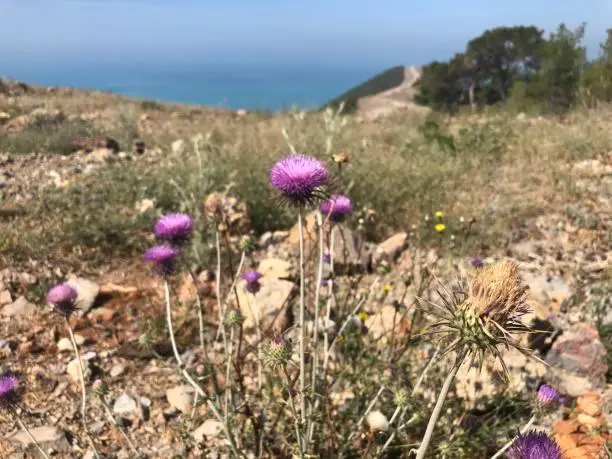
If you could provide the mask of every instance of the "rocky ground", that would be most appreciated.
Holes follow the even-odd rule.
[[[543,363],[509,351],[504,358],[510,370],[510,385],[500,384],[496,365],[486,365],[482,372],[464,366],[458,375],[455,391],[468,410],[479,409],[498,393],[534,391],[542,381],[555,386],[569,399],[565,406],[546,421],[568,458],[602,458],[612,425],[612,391],[610,361],[612,330],[612,153],[604,156],[567,165],[577,179],[573,185],[589,198],[523,222],[523,235],[506,250],[491,250],[483,260],[487,264],[508,256],[518,262],[529,289],[533,323],[539,331],[528,339]],[[88,413],[90,431],[103,457],[136,457],[114,423],[123,427],[139,451],[154,457],[212,457],[220,428],[177,371],[164,333],[155,334],[155,318],[164,316],[162,282],[135,260],[85,277],[75,271],[70,280],[79,293],[79,314],[71,319],[81,352],[90,388],[101,382],[109,389],[103,399],[90,392]],[[43,304],[42,293],[54,268],[31,262],[0,268],[0,367],[21,372],[26,389],[20,411],[36,439],[55,457],[93,457],[80,423],[80,394],[78,368],[64,322]],[[366,339],[379,346],[408,334],[416,296],[435,299],[436,282],[417,292],[417,282],[406,288],[405,277],[428,271],[444,284],[473,273],[472,258],[452,257],[441,247],[420,247],[414,227],[379,243],[365,241],[362,232],[340,226],[336,252],[338,283],[350,291],[366,288],[379,278],[372,300],[365,307]],[[48,186],[63,188],[114,163],[133,161],[155,164],[162,151],[136,144],[125,153],[102,144],[66,156],[33,154],[17,155],[0,154],[0,187],[6,203],[0,210],[0,219],[26,218],[23,210],[41,198],[41,190]],[[292,325],[297,281],[297,227],[287,231],[268,232],[259,237],[246,263],[264,273],[258,304],[263,308],[264,329],[287,329]],[[191,306],[198,291],[202,298],[207,336],[213,355],[220,343],[212,343],[217,327],[214,266],[206,266],[194,279],[189,275],[173,280],[178,302]],[[197,321],[193,308],[175,308],[183,357],[189,368],[201,375],[204,356],[197,344]],[[29,439],[15,427],[6,413],[0,413],[0,456],[15,459],[35,454]],[[237,237],[249,229],[248,208],[236,198],[224,198],[231,225],[225,230]],[[247,333],[252,333],[253,320],[242,282],[237,286]],[[307,253],[313,252],[314,215],[307,217]],[[348,387],[338,393],[338,403],[355,396]],[[406,311],[398,314],[398,303],[406,305]],[[143,212],[154,205],[143,201]],[[18,124],[13,117],[6,122],[11,126]],[[143,347],[143,336],[153,341]]]

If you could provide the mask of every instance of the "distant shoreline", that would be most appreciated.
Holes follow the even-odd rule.
[[[168,104],[184,104],[231,110],[241,109],[250,111],[263,110],[275,112],[282,112],[293,106],[303,109],[318,109],[334,98],[375,75],[381,68],[346,69],[274,67],[257,69],[246,68],[242,73],[239,68],[227,70],[210,67],[198,68],[176,68],[162,69],[158,72],[148,68],[139,69],[131,66],[107,68],[102,66],[77,70],[37,70],[29,67],[16,71],[2,69],[2,76],[10,80],[23,81],[36,87],[67,87],[85,91],[97,91]]]

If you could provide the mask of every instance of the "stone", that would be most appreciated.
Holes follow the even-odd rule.
[[[120,376],[125,373],[125,366],[121,364],[114,364],[109,373],[110,377],[112,378],[116,378]]]
[[[4,290],[0,292],[0,306],[2,306],[7,304],[12,303],[12,298],[10,293],[8,290]]]
[[[544,275],[520,272],[524,281],[529,287],[529,297],[548,307],[552,311],[558,311],[562,303],[568,299],[571,295],[572,291],[567,281],[559,277],[552,277]]]
[[[394,235],[377,245],[373,257],[373,261],[376,265],[383,261],[390,263],[394,261],[401,253],[405,246],[408,235],[405,231]]]
[[[173,154],[181,154],[185,151],[186,147],[186,143],[185,143],[184,139],[180,139],[173,141],[171,144],[171,150]]]
[[[170,405],[174,408],[184,413],[190,412],[193,408],[196,393],[194,389],[191,385],[180,385],[169,389],[166,392],[166,397]]]
[[[2,309],[2,315],[8,317],[13,317],[26,318],[30,317],[34,315],[36,311],[36,306],[28,301],[25,297],[21,296],[12,303],[4,306]]]
[[[93,150],[89,154],[88,158],[98,163],[110,162],[117,158],[117,153],[110,149],[106,148],[99,148]]]
[[[588,379],[593,387],[604,388],[606,384],[606,374],[608,369],[607,356],[607,351],[600,338],[598,331],[587,323],[579,323],[563,333],[553,344],[546,357],[546,362],[553,366],[552,371],[559,369]]]
[[[66,370],[68,375],[72,381],[76,384],[81,384],[80,370],[79,368],[78,361],[76,358],[68,363]],[[91,378],[92,371],[91,370],[90,361],[83,358],[81,358],[83,368],[84,378],[86,382]]]
[[[96,308],[91,311],[90,314],[91,319],[95,322],[111,322],[116,315],[116,311],[112,309],[105,307],[99,307],[101,308]]]
[[[238,300],[244,320],[243,325],[246,329],[253,329],[256,324],[254,314],[258,308],[261,319],[261,326],[264,333],[271,328],[278,330],[284,330],[288,325],[290,310],[287,306],[292,296],[296,289],[296,285],[292,282],[280,279],[276,279],[260,278],[261,290],[254,296],[246,290],[246,281],[240,280],[237,284]]]
[[[72,343],[70,339],[66,337],[60,339],[57,343],[58,351],[63,352],[73,352],[74,350]],[[75,335],[74,337],[77,344],[79,347],[85,343],[85,338],[80,335]]]
[[[351,274],[364,273],[367,271],[370,260],[370,255],[368,252],[369,247],[365,242],[361,234],[346,227],[338,224],[334,233],[334,270],[336,274]]]
[[[144,199],[136,203],[135,208],[136,210],[139,214],[143,214],[155,209],[155,200],[153,199]]]
[[[137,409],[137,403],[133,398],[126,394],[122,394],[122,395],[118,397],[115,401],[113,405],[113,413],[118,415],[122,415],[127,414],[133,412]]]
[[[303,220],[304,228],[305,252],[308,253],[314,248],[318,237],[317,224],[317,212],[313,211],[305,216]],[[299,228],[297,222],[289,231],[289,233],[285,240],[286,244],[294,248],[299,247]]]
[[[388,342],[394,332],[396,333],[396,337],[406,332],[409,326],[408,320],[403,317],[403,313],[390,305],[385,305],[376,313],[370,316],[366,319],[365,324],[368,330],[367,334],[368,338],[377,342],[377,344],[383,345]]]
[[[389,426],[389,422],[386,416],[380,411],[372,411],[366,416],[366,421],[371,431],[375,432],[380,431],[384,431],[388,430]]]
[[[552,373],[550,380],[559,391],[571,397],[577,397],[586,393],[594,389],[595,388],[587,377],[577,376],[568,372],[562,371],[556,371],[553,373],[549,369],[549,373]]]
[[[257,270],[267,279],[288,279],[295,278],[296,274],[295,267],[289,262],[285,260],[276,258],[267,258],[260,262]]]
[[[75,288],[78,294],[75,306],[79,315],[85,315],[94,305],[97,297],[100,291],[100,287],[98,283],[85,278],[81,278],[74,276],[69,278],[67,283]]]
[[[29,428],[31,434],[34,438],[44,450],[53,450],[60,452],[67,453],[71,451],[71,447],[64,431],[54,426],[42,426],[42,427]],[[26,433],[21,430],[8,438],[10,442],[18,443],[29,449],[34,447],[34,443]]]
[[[223,429],[222,423],[216,420],[208,419],[196,429],[192,432],[192,436],[195,440],[199,442],[203,442],[208,436],[213,438],[217,437],[222,433]]]
[[[486,359],[481,370],[476,364],[471,366],[466,362],[461,366],[455,380],[456,393],[462,400],[464,407],[469,409],[478,408],[483,408],[495,397],[504,393],[513,394],[530,393],[535,391],[546,374],[547,368],[545,364],[535,359],[529,358],[514,348],[502,351],[502,356],[508,370],[508,381],[504,383],[503,368],[498,360]]]

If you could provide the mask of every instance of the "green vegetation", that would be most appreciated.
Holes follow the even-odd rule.
[[[600,102],[612,102],[612,29],[608,31],[608,38],[601,46],[600,57],[590,62],[586,59],[586,51],[582,43],[586,25],[570,30],[563,23],[546,39],[542,31],[533,26],[500,27],[489,30],[468,42],[465,51],[456,54],[451,60],[443,62],[435,61],[425,66],[419,84],[419,93],[415,100],[436,110],[455,112],[465,106],[477,108],[493,105],[506,105],[513,110],[546,113],[563,113],[582,104],[591,107]]]

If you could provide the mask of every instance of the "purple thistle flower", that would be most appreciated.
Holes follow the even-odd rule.
[[[18,398],[18,394],[17,389],[18,389],[19,381],[18,377],[9,373],[0,376],[0,407],[8,407],[12,405],[16,402]]]
[[[524,435],[520,434],[514,442],[512,446],[507,453],[507,457],[511,459],[562,459],[562,453],[560,448],[557,443],[544,432],[531,431]]]
[[[543,383],[539,388],[537,392],[537,402],[540,407],[546,407],[551,406],[556,403],[561,401],[562,398],[557,390],[554,388]]]
[[[323,255],[323,262],[326,263],[331,263],[331,256],[330,252],[326,250]]]
[[[193,227],[193,221],[189,215],[182,213],[172,213],[160,217],[154,226],[154,231],[155,235],[158,239],[167,240],[179,244],[185,241],[190,237]]]
[[[470,261],[473,267],[478,268],[484,267],[485,265],[484,261],[479,257],[476,257]]]
[[[352,202],[350,198],[344,195],[332,195],[329,200],[323,201],[320,205],[320,210],[323,215],[330,218],[334,222],[341,222],[346,216],[352,212]]]
[[[261,286],[259,279],[263,276],[260,272],[253,270],[243,273],[242,277],[246,282],[246,288],[250,293],[255,294],[260,290]]]
[[[176,248],[166,245],[159,245],[151,248],[146,251],[143,258],[146,261],[154,263],[156,268],[160,274],[164,275],[168,274],[172,271],[173,263],[179,252]]]
[[[78,294],[75,288],[69,284],[64,283],[56,285],[49,290],[46,298],[47,302],[52,306],[55,311],[64,315],[67,316],[74,312],[76,301]]]
[[[272,186],[282,192],[287,201],[291,204],[297,206],[303,206],[311,202],[315,199],[318,189],[326,184],[328,180],[328,172],[326,166],[318,160],[312,157],[301,154],[290,155],[276,162],[270,170],[269,177]]]

